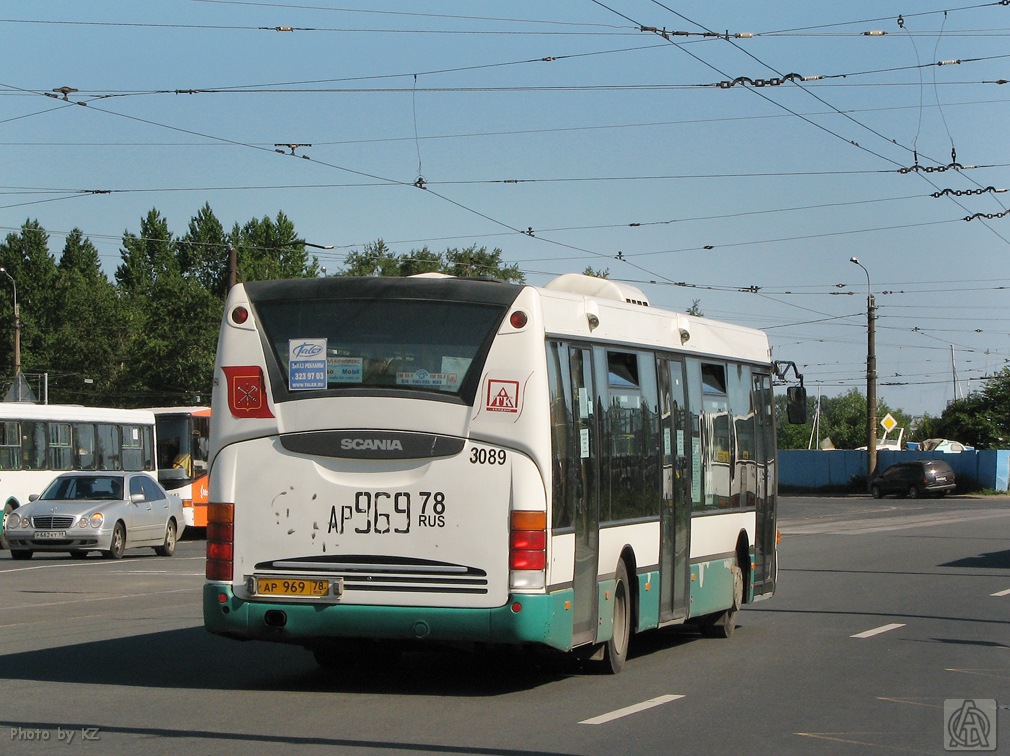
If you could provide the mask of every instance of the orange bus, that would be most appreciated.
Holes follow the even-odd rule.
[[[207,524],[208,476],[208,456],[211,408],[202,406],[151,408],[155,416],[156,432],[156,455],[159,481],[166,490],[181,497],[183,501],[186,526],[204,528]]]

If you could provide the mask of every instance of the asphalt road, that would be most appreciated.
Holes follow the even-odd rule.
[[[994,744],[999,737],[1010,752],[1010,711],[1010,695],[1010,498],[919,500],[782,498],[780,590],[773,599],[745,607],[731,640],[708,639],[679,628],[636,636],[627,666],[620,676],[597,675],[590,667],[509,653],[410,652],[392,666],[372,657],[358,672],[326,674],[299,648],[224,640],[207,634],[201,625],[202,541],[183,541],[173,558],[156,557],[151,549],[129,552],[123,561],[73,560],[61,555],[17,563],[0,551],[0,753],[265,753],[636,754],[943,753],[950,745]]]

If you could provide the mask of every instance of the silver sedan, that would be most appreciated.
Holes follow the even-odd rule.
[[[4,530],[13,559],[30,559],[34,552],[69,552],[74,558],[85,557],[89,551],[99,551],[107,558],[120,559],[126,548],[151,547],[161,556],[171,556],[185,526],[181,498],[167,493],[154,478],[143,472],[67,472],[56,477],[41,495],[31,495],[29,503],[7,515]]]

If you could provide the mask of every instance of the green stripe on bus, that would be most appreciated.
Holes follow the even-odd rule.
[[[725,610],[731,606],[733,594],[733,574],[732,569],[736,560],[732,558],[721,558],[715,560],[691,564],[690,603],[689,617],[697,617]]]
[[[562,650],[571,650],[573,592],[569,589],[546,595],[513,595],[505,606],[488,609],[378,606],[338,604],[301,604],[244,600],[234,595],[229,586],[207,584],[204,588],[203,605],[205,626],[211,632],[227,637],[304,644],[320,639],[339,637],[363,637],[408,640],[417,639],[498,643],[538,643]],[[270,611],[285,613],[283,626],[267,626],[265,616]]]

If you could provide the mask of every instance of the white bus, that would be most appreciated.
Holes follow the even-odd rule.
[[[150,411],[87,407],[76,405],[39,405],[23,403],[0,402],[0,500],[3,506],[3,517],[28,502],[29,495],[40,493],[59,472],[74,470],[110,470],[149,471],[154,475],[155,426],[154,415]],[[0,531],[0,548],[8,548]]]
[[[378,643],[393,651],[406,641],[454,641],[576,650],[620,671],[633,633],[690,620],[714,635],[731,635],[740,605],[773,594],[776,576],[776,481],[772,382],[776,372],[765,335],[755,330],[652,308],[641,290],[571,273],[540,287],[431,275],[402,278],[326,278],[247,283],[233,288],[226,304],[215,371],[204,619],[208,630],[225,636],[304,645],[324,667],[348,663]]]
[[[157,434],[157,478],[166,490],[177,495],[182,499],[186,527],[206,527],[207,523],[209,438],[210,430],[211,408],[202,406],[152,408],[155,418]]]

